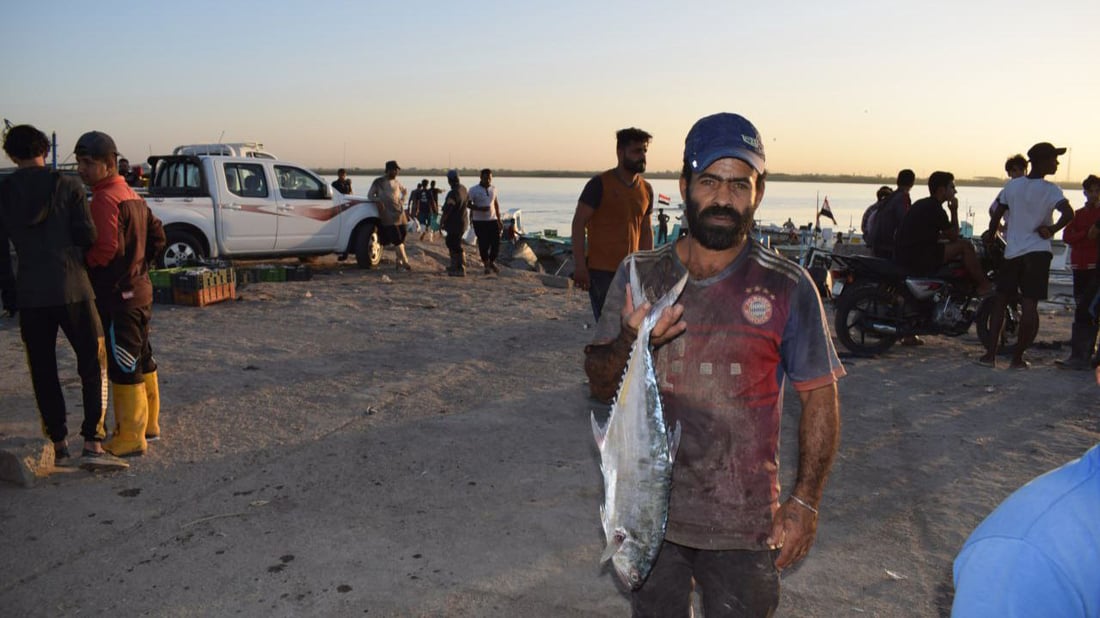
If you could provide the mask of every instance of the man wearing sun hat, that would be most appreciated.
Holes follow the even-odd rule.
[[[722,113],[699,119],[686,137],[680,188],[690,229],[689,237],[633,255],[646,299],[634,299],[628,294],[629,258],[617,268],[592,344],[585,348],[585,366],[593,396],[606,401],[614,395],[638,329],[649,306],[687,273],[690,279],[676,304],[665,312],[651,333],[656,373],[668,425],[682,427],[674,464],[666,534],[654,567],[630,598],[635,615],[688,615],[693,584],[700,590],[706,616],[729,615],[732,606],[742,615],[772,615],[779,602],[779,571],[803,559],[813,544],[824,487],[838,444],[839,418],[836,380],[845,374],[833,347],[821,301],[809,273],[749,238],[753,216],[764,195],[766,170],[763,141],[753,124],[738,114]],[[778,444],[783,390],[789,380],[801,400],[799,468],[788,498],[780,503]]]
[[[1024,357],[1024,353],[1036,337],[1039,326],[1037,302],[1046,299],[1048,294],[1049,267],[1052,257],[1051,237],[1070,223],[1074,213],[1061,189],[1043,177],[1056,173],[1058,166],[1058,156],[1066,152],[1067,148],[1058,148],[1048,142],[1040,142],[1028,150],[1029,174],[1008,181],[998,198],[998,204],[992,215],[989,228],[991,234],[995,233],[1004,215],[1009,214],[1005,229],[1005,263],[998,271],[996,278],[997,291],[992,312],[990,344],[986,352],[977,362],[983,366],[994,367],[1004,318],[1004,311],[1010,297],[1020,294],[1021,318],[1010,368],[1027,369],[1031,365]],[[1052,214],[1057,209],[1060,213],[1059,221],[1051,224]]]

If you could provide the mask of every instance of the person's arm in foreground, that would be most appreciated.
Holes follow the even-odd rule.
[[[775,564],[779,570],[797,563],[806,556],[815,541],[818,515],[814,510],[821,501],[825,484],[837,450],[839,441],[839,405],[836,383],[831,384],[807,391],[799,391],[802,409],[799,430],[799,463],[798,476],[790,494],[806,504],[791,498],[781,505],[775,515],[769,545],[783,545]]]

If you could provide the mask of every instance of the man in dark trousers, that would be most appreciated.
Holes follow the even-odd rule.
[[[466,187],[460,183],[459,176],[457,170],[449,170],[446,176],[451,187],[445,198],[441,218],[441,228],[446,234],[445,242],[450,256],[450,264],[447,270],[448,275],[464,277],[466,264],[465,255],[462,245],[464,235],[468,227],[468,216],[467,212],[468,192]]]
[[[100,443],[105,438],[104,421],[106,409],[106,361],[103,332],[94,304],[94,293],[83,264],[84,252],[96,240],[96,232],[85,198],[84,186],[75,178],[54,172],[44,166],[50,143],[44,133],[29,125],[13,126],[4,139],[4,150],[19,168],[0,185],[0,295],[7,315],[18,314],[31,379],[45,435],[53,442],[56,463],[63,466],[73,463],[67,445],[67,411],[58,375],[56,352],[58,328],[62,330],[75,352],[81,384],[83,409],[81,433],[84,439],[81,466],[90,469],[122,469],[128,464],[107,454]],[[12,277],[8,240],[15,246],[19,271]]]
[[[592,178],[586,183],[578,202],[571,225],[574,266],[573,280],[580,289],[588,290],[594,317],[599,321],[611,281],[620,262],[628,255],[638,250],[653,248],[652,210],[654,198],[652,186],[643,177],[647,165],[646,156],[652,135],[640,128],[625,128],[616,133],[617,166]]]
[[[90,278],[96,293],[96,304],[108,343],[108,372],[114,399],[115,427],[112,438],[103,446],[117,456],[142,455],[147,448],[147,441],[160,438],[159,415],[160,403],[157,370],[149,339],[152,299],[152,287],[148,272],[149,265],[166,244],[164,229],[143,199],[136,194],[117,173],[117,147],[109,135],[94,130],[81,136],[75,148],[80,176],[93,191],[91,210],[99,235],[86,257]]]
[[[633,298],[628,289],[631,270],[625,260],[615,273],[592,344],[585,349],[585,369],[593,395],[606,400],[614,396],[639,327],[651,303],[687,274],[688,281],[677,303],[664,311],[651,332],[656,376],[669,427],[681,426],[672,480],[665,538],[648,580],[630,594],[634,616],[688,616],[693,589],[700,591],[705,616],[771,616],[779,603],[780,571],[805,559],[814,542],[822,496],[839,440],[839,406],[836,382],[845,373],[833,347],[823,306],[812,279],[804,269],[767,249],[749,235],[765,189],[764,139],[746,118],[725,112],[700,119],[686,136],[680,185],[690,236],[632,256],[645,298]],[[785,387],[789,381],[800,401],[798,469],[786,500],[780,498],[778,447]]]

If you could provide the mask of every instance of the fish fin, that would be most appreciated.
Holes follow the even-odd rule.
[[[645,319],[646,324],[643,328],[651,329],[658,319],[663,311],[673,305],[679,298],[686,286],[689,276],[686,272],[657,302],[653,304]]]
[[[600,560],[601,564],[612,558],[622,545],[626,537],[626,531],[620,528],[621,529],[616,529],[612,537],[607,539],[607,544]]]
[[[680,441],[681,433],[681,425],[679,421],[677,421],[673,429],[669,433],[669,445],[670,461],[675,461]]]
[[[635,309],[647,301],[637,270],[635,257],[633,254],[629,257],[630,263],[629,275],[630,281],[631,297]]]
[[[606,424],[601,427],[595,416],[594,411],[591,415],[591,420],[593,433],[598,449],[602,451],[606,436],[607,428]]]

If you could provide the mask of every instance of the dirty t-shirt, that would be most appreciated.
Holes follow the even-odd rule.
[[[680,299],[687,332],[655,351],[655,365],[668,426],[681,425],[681,438],[675,459],[666,540],[690,547],[715,550],[765,549],[778,499],[778,447],[784,383],[788,378],[799,392],[832,384],[845,373],[832,345],[822,304],[810,277],[802,268],[752,242],[722,273],[704,280],[689,280]],[[655,250],[636,252],[638,272],[649,301],[654,302],[687,271],[677,256],[674,242]],[[625,261],[616,272],[594,340],[598,342],[615,338],[619,332],[629,270]]]
[[[397,179],[391,180],[383,176],[375,179],[368,192],[368,198],[378,201],[378,207],[380,223],[387,226],[404,225],[408,222],[404,210],[407,194],[407,190]]]

